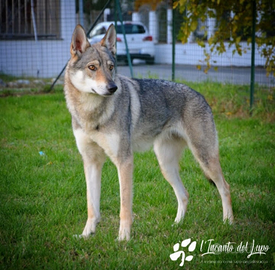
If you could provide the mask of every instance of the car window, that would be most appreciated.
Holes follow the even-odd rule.
[[[90,36],[93,37],[99,35],[105,34],[106,32],[106,31],[105,27],[101,26],[103,27],[98,27],[96,28],[92,31]]]
[[[145,30],[143,26],[139,25],[133,25],[132,28],[132,32],[137,34],[141,34],[145,33]]]
[[[145,33],[145,30],[143,26],[142,25],[132,24],[126,24],[124,25],[125,31],[125,33],[128,34],[141,34]],[[123,33],[122,31],[122,27],[121,25],[117,25],[117,29],[116,29],[118,34],[122,34]]]

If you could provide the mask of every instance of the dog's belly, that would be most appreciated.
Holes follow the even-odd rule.
[[[151,124],[140,125],[135,128],[133,132],[132,139],[132,148],[134,152],[143,152],[149,150],[152,146],[155,140],[163,131],[163,124],[157,125],[150,123]]]
[[[163,127],[161,126],[154,126],[154,128],[146,129],[143,130],[143,132],[134,132],[134,134],[132,138],[132,148],[134,152],[141,152],[148,151],[152,146],[157,138],[164,136],[168,132],[169,134],[169,129],[163,129]]]
[[[147,151],[152,147],[154,140],[154,138],[137,138],[139,139],[135,139],[132,143],[133,151],[136,152],[142,152]]]

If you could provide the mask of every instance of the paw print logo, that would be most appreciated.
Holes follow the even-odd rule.
[[[178,243],[173,246],[174,253],[171,254],[170,257],[171,260],[174,261],[178,260],[179,257],[182,256],[180,265],[178,266],[182,266],[184,265],[184,261],[192,261],[193,257],[193,255],[190,255],[186,256],[185,252],[180,250],[179,251],[180,245],[179,243]],[[181,247],[186,248],[189,244],[188,250],[189,252],[193,252],[195,250],[196,246],[196,241],[193,241],[191,244],[191,238],[188,239],[184,240],[183,240],[181,244]]]

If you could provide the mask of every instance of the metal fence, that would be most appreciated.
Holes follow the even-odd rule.
[[[47,0],[17,0],[11,1],[1,0],[0,5],[1,16],[0,39],[0,73],[11,75],[22,78],[30,77],[41,78],[52,78],[58,76],[70,57],[70,43],[73,30],[76,24],[81,22],[86,30],[89,30],[98,17],[98,22],[102,21],[120,19],[114,0],[110,1],[108,7],[103,10],[104,5],[109,1]],[[153,74],[160,78],[169,79],[175,78],[194,81],[211,80],[237,84],[250,84],[251,54],[251,48],[244,39],[242,45],[248,48],[242,56],[232,54],[232,48],[222,55],[212,54],[212,67],[206,75],[204,71],[204,49],[197,45],[195,41],[198,37],[206,41],[209,36],[205,36],[200,27],[205,26],[210,34],[214,30],[212,18],[200,23],[198,27],[190,36],[186,44],[180,43],[180,28],[185,16],[176,9],[173,13],[171,1],[150,0],[136,0],[134,1],[120,1],[121,13],[123,20],[141,21],[148,29],[155,43],[155,65],[147,65],[140,61],[133,61],[134,76],[147,76]],[[273,76],[266,77],[266,73],[264,69],[265,59],[261,56],[258,48],[256,46],[255,55],[255,83],[271,88],[275,86],[275,80]],[[129,73],[126,68],[119,68],[120,72]],[[173,51],[173,30],[175,34],[175,45]],[[175,70],[171,69],[175,63]],[[98,15],[102,12],[102,17]]]

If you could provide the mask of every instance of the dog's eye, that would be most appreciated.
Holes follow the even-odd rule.
[[[89,68],[89,69],[93,71],[96,71],[98,69],[93,65],[91,65],[87,67]]]
[[[110,71],[112,71],[114,67],[114,65],[110,65],[109,68]]]

